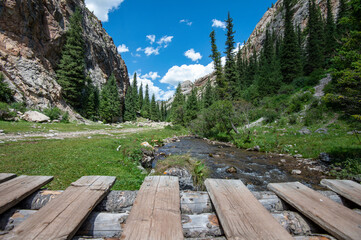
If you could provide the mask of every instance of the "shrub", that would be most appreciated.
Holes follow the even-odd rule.
[[[3,102],[9,103],[13,101],[13,95],[11,90],[8,86],[7,83],[4,82],[4,78],[2,73],[0,73],[0,101]]]
[[[56,107],[52,108],[47,108],[43,110],[44,114],[46,115],[51,119],[49,120],[54,120],[59,119],[62,113],[60,109]]]
[[[275,110],[267,109],[266,111],[265,109],[263,116],[265,119],[266,123],[271,123],[275,121],[279,116],[279,112],[278,114]]]
[[[10,106],[12,108],[23,113],[26,112],[27,108],[26,110],[26,104],[23,102],[13,102],[15,103],[11,103]]]
[[[61,121],[63,123],[69,123],[69,114],[70,113],[66,112],[64,113],[63,113]]]
[[[16,117],[16,112],[12,111],[10,111],[9,105],[7,103],[1,102],[0,103],[0,120],[7,120],[7,119]]]

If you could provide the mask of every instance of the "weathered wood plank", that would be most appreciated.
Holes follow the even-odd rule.
[[[30,195],[38,189],[50,182],[54,178],[50,176],[29,176],[23,175],[18,177],[2,183],[0,185],[0,214],[1,214],[18,203],[25,198]]]
[[[360,207],[361,205],[361,184],[359,184],[353,181],[349,180],[338,180],[324,179],[322,180],[321,181],[321,185],[328,187],[331,190],[350,200],[355,203],[357,203]]]
[[[360,215],[345,207],[332,201],[328,198],[298,182],[294,182],[292,183],[272,183],[268,185],[268,188],[273,191],[283,199],[328,232],[337,238],[344,239],[360,239],[361,235],[361,215]]]
[[[207,179],[205,183],[213,204],[215,208],[221,224],[227,238],[228,239],[293,239],[289,233],[283,228],[259,202],[240,180]]]
[[[173,239],[171,240],[183,239],[183,235],[181,222],[180,205],[180,199],[178,178],[169,176],[152,176],[145,179],[138,193],[128,219],[123,233],[121,239],[141,240],[148,239],[164,240]]]
[[[16,177],[16,174],[8,173],[0,173],[0,183],[2,183]]]
[[[85,176],[75,182],[60,195],[25,221],[3,238],[6,239],[22,239],[27,240],[40,239],[71,239],[95,206],[101,201],[115,181],[116,177],[98,176]]]

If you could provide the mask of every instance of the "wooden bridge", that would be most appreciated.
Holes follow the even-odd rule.
[[[8,233],[0,237],[0,239],[71,239],[94,208],[108,192],[115,181],[115,177],[99,176],[85,176],[73,183],[66,190]],[[254,196],[240,180],[207,179],[205,183],[208,192],[227,239],[294,239],[291,235],[285,230]],[[178,178],[169,176],[152,176],[145,179],[137,195],[124,229],[120,239],[129,239],[133,240],[142,239],[162,239],[166,240],[179,239],[184,239],[181,220],[179,189]],[[361,239],[361,215],[340,204],[336,203],[328,198],[298,182],[291,183],[269,183],[268,188],[276,193],[281,198],[330,234],[339,239]],[[0,174],[0,215],[2,214],[40,188],[50,182],[54,178],[45,176],[21,176],[17,177],[13,174]],[[361,207],[361,185],[350,180],[322,180],[321,184],[353,202]]]

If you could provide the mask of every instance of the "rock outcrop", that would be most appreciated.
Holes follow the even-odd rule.
[[[124,93],[129,83],[129,79],[126,65],[117,51],[112,39],[103,28],[101,22],[87,9],[83,0],[6,0],[0,2],[0,71],[5,75],[5,80],[14,91],[16,101],[24,101],[28,107],[39,109],[54,106],[69,112],[72,118],[81,118],[78,114],[74,113],[62,98],[60,85],[56,81],[55,71],[61,56],[62,47],[65,42],[65,34],[69,26],[69,18],[78,6],[81,10],[83,15],[83,33],[85,41],[86,55],[86,74],[89,75],[94,85],[101,87],[112,73],[115,75],[121,96],[124,97]]]

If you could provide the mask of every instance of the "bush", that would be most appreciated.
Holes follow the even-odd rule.
[[[66,112],[64,113],[63,113],[61,121],[63,123],[69,123],[69,114],[70,113]]]
[[[26,112],[27,108],[26,110],[26,104],[23,102],[13,102],[15,103],[11,103],[10,106],[12,108],[23,113]]]
[[[0,120],[5,120],[16,117],[16,112],[12,111],[10,111],[9,105],[7,103],[1,102],[0,103]]]
[[[46,115],[51,119],[49,120],[54,120],[59,119],[62,113],[60,109],[56,107],[52,108],[47,108],[43,110],[44,114]]]
[[[0,73],[0,101],[3,102],[9,103],[13,101],[13,95],[11,90],[8,86],[7,83],[4,82],[4,78],[2,73]]]
[[[297,115],[293,114],[291,115],[289,115],[288,120],[289,124],[293,125],[297,123]]]
[[[265,109],[263,116],[265,119],[266,123],[271,123],[275,121],[279,116],[279,112],[278,114],[275,110],[267,109],[266,111]]]

